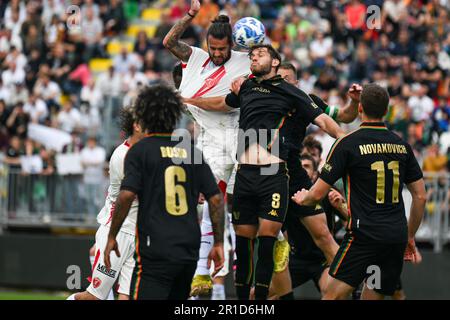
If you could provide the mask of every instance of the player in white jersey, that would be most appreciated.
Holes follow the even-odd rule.
[[[182,61],[183,75],[179,90],[183,97],[199,97],[222,96],[228,94],[232,81],[236,78],[250,74],[250,61],[247,53],[231,50],[233,45],[232,30],[228,17],[223,15],[218,16],[212,23],[207,32],[207,41],[208,51],[188,45],[180,41],[180,38],[201,7],[199,0],[191,0],[191,7],[187,14],[174,25],[163,41],[163,45]],[[234,185],[233,169],[235,164],[239,111],[223,112],[215,112],[205,111],[192,105],[187,105],[189,111],[201,127],[201,131],[198,142],[222,192],[227,194],[227,211],[231,213],[232,192]],[[209,270],[206,265],[207,257],[213,242],[211,223],[206,205],[204,208],[201,228],[202,236],[199,261],[193,282],[193,294],[196,286],[210,288],[211,280]],[[225,269],[220,274],[225,275],[229,264],[225,261]]]
[[[135,263],[134,257],[135,249],[135,234],[138,205],[137,199],[133,202],[128,215],[122,226],[118,235],[117,240],[121,256],[111,255],[111,267],[108,271],[103,263],[104,259],[103,253],[107,243],[108,235],[115,207],[115,203],[120,190],[121,183],[124,176],[124,163],[125,157],[130,147],[144,137],[139,127],[135,122],[132,107],[122,109],[121,115],[122,129],[128,137],[126,141],[117,147],[114,151],[111,157],[109,166],[110,184],[104,206],[98,215],[97,220],[100,226],[96,233],[95,254],[90,285],[86,291],[72,295],[69,300],[105,300],[118,278],[118,287],[117,291],[119,300],[128,300],[129,296],[131,279]]]

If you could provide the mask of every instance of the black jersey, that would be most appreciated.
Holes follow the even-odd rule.
[[[311,100],[307,94],[294,86],[288,83],[281,76],[276,76],[270,79],[264,80],[257,78],[252,78],[245,81],[242,85],[238,96],[232,93],[226,96],[226,102],[228,106],[240,109],[238,147],[239,152],[238,156],[248,148],[251,143],[256,142],[269,150],[275,155],[284,160],[287,160],[289,151],[292,147],[299,146],[302,140],[298,140],[298,133],[313,121],[316,117],[322,113],[321,109]],[[254,130],[257,140],[249,142],[251,138],[250,130]],[[301,119],[301,121],[297,121],[293,119],[294,114],[297,119]],[[279,147],[278,152],[274,145]]]
[[[320,178],[332,186],[338,178],[343,178],[346,193],[349,216],[348,230],[360,238],[374,240],[381,242],[392,243],[405,242],[407,238],[407,224],[402,196],[403,183],[408,184],[423,178],[422,172],[410,146],[395,134],[387,129],[384,123],[370,123],[362,124],[357,130],[336,141],[332,148],[322,169]]]
[[[153,135],[143,139],[130,148],[125,159],[124,170],[125,175],[121,185],[121,189],[131,191],[137,194],[139,202],[137,222],[137,246],[136,250],[143,259],[151,261],[189,262],[198,260],[201,235],[197,215],[198,196],[201,191],[207,199],[220,192],[210,168],[206,162],[204,162],[200,151],[189,144],[183,147],[178,141],[172,141],[171,135]]]

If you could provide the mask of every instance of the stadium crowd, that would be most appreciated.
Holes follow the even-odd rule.
[[[42,160],[42,168],[37,173],[50,176],[57,173],[56,152],[89,152],[85,144],[96,144],[94,137],[99,138],[110,115],[104,107],[108,97],[113,101],[113,118],[123,103],[130,103],[139,88],[161,78],[169,79],[175,60],[162,44],[162,40],[176,20],[185,15],[190,5],[186,0],[169,1],[97,0],[35,0],[23,1],[0,1],[0,146],[4,164],[21,171],[20,155],[38,155]],[[266,27],[267,39],[282,53],[284,60],[295,65],[299,71],[299,87],[309,93],[315,92],[331,105],[342,106],[346,105],[346,92],[351,83],[376,82],[388,88],[392,103],[385,121],[412,145],[424,171],[441,172],[450,169],[450,2],[445,0],[300,0],[284,1],[262,0],[204,0],[200,11],[182,38],[191,45],[205,46],[201,41],[210,22],[219,13],[226,13],[233,23],[244,16],[252,16],[260,19]],[[61,150],[55,150],[27,135],[28,124],[36,124],[61,130],[71,135],[72,142]],[[126,31],[141,15],[144,10],[151,7],[162,10],[152,37],[143,29],[133,38]],[[111,66],[100,72],[90,67],[94,58],[111,59]],[[105,165],[111,151],[96,145],[100,168]],[[121,46],[118,52],[109,52],[108,47],[112,41],[132,41],[132,47]],[[332,145],[315,130],[316,138],[323,143],[323,157],[327,155],[327,144]],[[91,177],[92,164],[83,162],[84,177]],[[381,9],[379,17],[367,8],[374,5]],[[89,206],[94,214],[101,204],[99,199],[98,204]],[[78,6],[80,12],[68,10],[71,5]]]

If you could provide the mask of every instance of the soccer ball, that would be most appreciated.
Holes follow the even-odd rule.
[[[258,20],[252,17],[246,17],[241,19],[236,22],[233,28],[233,38],[236,44],[245,48],[249,48],[255,45],[263,42],[265,38],[265,28],[263,24]]]

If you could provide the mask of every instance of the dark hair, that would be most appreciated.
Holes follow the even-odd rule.
[[[182,63],[180,62],[173,67],[172,74],[173,81],[176,89],[178,89],[181,83],[182,77]]]
[[[135,121],[134,111],[133,107],[129,106],[124,106],[120,111],[119,117],[120,121],[120,127],[123,132],[124,132],[126,137],[128,137],[132,136],[133,132],[133,125]]]
[[[303,156],[302,154],[300,158],[302,162],[302,160],[307,160],[311,161],[311,164],[312,162],[314,172],[318,171],[318,164],[310,154],[303,154]]]
[[[287,62],[282,62],[279,67],[279,69],[289,70],[293,71],[293,72],[297,77],[297,70],[295,66],[291,63]]]
[[[306,136],[303,142],[303,144],[304,148],[311,149],[318,149],[320,153],[320,155],[322,154],[323,150],[321,143],[317,140],[311,135],[307,135],[309,136]]]
[[[219,15],[213,20],[210,26],[207,31],[207,40],[210,35],[215,38],[218,39],[222,39],[227,38],[229,45],[231,46],[233,45],[232,30],[229,17],[225,15]]]
[[[165,84],[158,84],[146,87],[141,90],[136,99],[134,105],[136,118],[145,133],[172,133],[175,128],[177,123],[181,116],[183,104],[179,95],[174,90],[174,89]]]
[[[364,112],[369,118],[376,119],[381,119],[386,113],[388,107],[389,101],[389,94],[387,90],[379,85],[373,83],[364,85],[361,93],[360,101]]]
[[[276,59],[281,62],[280,63],[281,65],[282,58],[281,60],[281,56],[279,53],[272,45],[268,44],[259,44],[252,46],[249,50],[249,56],[251,56],[252,52],[257,49],[264,48],[266,48],[272,58],[272,59]],[[276,72],[280,66],[279,64],[276,68]]]

